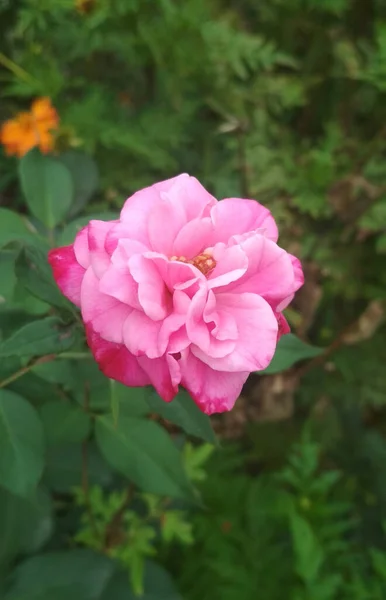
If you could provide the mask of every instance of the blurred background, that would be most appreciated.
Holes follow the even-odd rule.
[[[386,326],[386,5],[383,0],[67,0],[0,0],[0,142],[0,206],[24,213],[25,204],[17,182],[18,159],[36,143],[31,131],[31,115],[41,123],[42,152],[86,155],[95,194],[80,206],[84,216],[116,213],[126,197],[139,188],[185,171],[195,176],[218,198],[237,196],[257,199],[272,211],[280,227],[280,244],[303,261],[307,281],[286,314],[293,330],[302,340],[322,349],[314,358],[263,376],[252,375],[232,412],[211,420],[222,445],[204,458],[198,481],[206,509],[189,511],[189,533],[181,546],[172,542],[157,548],[157,560],[172,574],[181,597],[189,600],[386,600]],[[12,542],[6,538],[8,519],[0,517],[0,565]],[[26,552],[25,548],[6,560],[7,567]],[[65,518],[60,525],[61,540],[67,538]],[[145,599],[180,597],[161,593]],[[70,241],[74,227],[62,235]],[[11,599],[31,600],[28,594]]]

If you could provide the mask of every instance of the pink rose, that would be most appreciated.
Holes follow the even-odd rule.
[[[249,374],[267,368],[273,356],[279,336],[290,329],[282,313],[304,281],[300,262],[276,244],[278,233],[275,221],[268,210],[253,200],[229,198],[219,202],[194,178],[185,174],[138,191],[125,202],[119,220],[106,222],[93,220],[79,232],[73,245],[51,250],[49,260],[57,283],[63,294],[79,307],[86,327],[87,340],[94,356],[104,374],[129,386],[153,385],[165,401],[173,400],[180,384],[186,388],[200,408],[207,414],[231,410]]]

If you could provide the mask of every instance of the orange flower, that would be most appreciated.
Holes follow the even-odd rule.
[[[59,121],[58,115],[49,98],[42,97],[35,100],[32,104],[30,112],[21,112],[14,119],[4,122],[0,130],[0,142],[5,148],[7,154],[22,157],[31,149],[36,146],[44,153],[48,153],[53,149],[54,141],[51,131],[57,128]]]

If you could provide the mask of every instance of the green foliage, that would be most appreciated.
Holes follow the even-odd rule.
[[[141,593],[144,600],[179,600],[180,596],[162,564],[173,574],[187,600],[276,600],[380,600],[386,597],[385,348],[386,223],[385,118],[386,10],[379,0],[242,0],[238,3],[221,0],[160,0],[21,0],[0,2],[0,121],[11,118],[38,96],[50,96],[61,118],[52,155],[42,155],[35,148],[19,161],[0,151],[0,597],[6,600],[131,600]],[[286,314],[295,333],[281,337],[276,355],[260,381],[252,375],[240,400],[230,418],[230,433],[248,421],[239,446],[214,449],[217,440],[209,420],[183,391],[168,405],[151,390],[125,387],[104,377],[90,357],[77,310],[59,293],[46,258],[50,247],[71,244],[76,233],[91,219],[115,219],[125,198],[140,187],[185,171],[195,175],[218,197],[256,197],[272,211],[280,227],[280,243],[301,258],[306,267],[306,287]],[[288,421],[253,424],[255,404],[273,404],[289,397],[294,414]],[[367,307],[375,302],[378,312],[366,317]],[[214,421],[221,437],[223,419]]]
[[[195,517],[195,545],[185,549],[183,557],[176,567],[187,598],[254,598],[257,588],[264,598],[282,599],[282,589],[286,588],[286,597],[296,600],[309,598],[323,600],[358,598],[381,598],[385,592],[384,583],[384,562],[386,555],[384,547],[362,546],[359,513],[364,510],[353,493],[350,478],[339,469],[323,470],[322,446],[311,440],[306,429],[299,442],[292,447],[282,469],[270,474],[256,477],[236,473],[231,465],[235,449],[228,448],[228,466],[216,456],[209,466],[207,479],[203,486],[203,497],[209,510]],[[229,487],[230,477],[233,485]],[[181,564],[185,567],[179,571]]]
[[[28,239],[29,233],[26,220],[16,213],[6,208],[0,208],[0,245],[4,247],[8,242],[20,239]]]
[[[135,499],[131,486],[127,490],[112,492],[106,496],[100,487],[94,487],[89,490],[76,490],[76,502],[84,511],[81,521],[81,526],[75,537],[76,541],[94,550],[115,558],[129,572],[132,588],[136,594],[144,595],[144,576],[146,564],[146,557],[156,555],[156,538],[160,535],[162,540],[169,543],[175,540],[186,545],[192,543],[191,525],[185,520],[186,516],[183,511],[173,510],[168,508],[169,501],[149,494],[140,494]],[[134,501],[140,501],[144,510],[139,513],[132,509]]]
[[[53,529],[53,509],[50,496],[44,488],[38,488],[33,497],[26,499],[16,496],[2,488],[0,494],[0,525],[2,533],[0,544],[0,568],[4,569],[18,554],[30,554],[38,552],[51,536]]]
[[[84,441],[89,435],[91,428],[91,422],[90,418],[80,407],[65,401],[53,401],[44,403],[40,410],[40,415],[46,435],[47,445],[59,445],[65,443],[79,443]]]
[[[315,347],[305,343],[292,334],[288,334],[280,338],[275,355],[269,366],[264,371],[265,374],[272,374],[281,372],[291,367],[298,362],[307,359],[313,358],[322,354],[323,349]]]
[[[38,150],[34,149],[21,159],[19,164],[21,185],[25,196],[28,207],[32,214],[50,229],[62,221],[68,210],[71,204],[73,193],[73,185],[70,171],[64,167],[61,163],[50,157],[46,157],[40,154]]]
[[[179,426],[188,434],[202,439],[212,444],[216,443],[216,438],[213,431],[209,418],[203,413],[200,410],[187,393],[181,391],[171,403],[166,403],[155,393],[148,395],[147,401],[151,410],[159,414],[165,419]]]
[[[0,477],[2,486],[16,494],[27,495],[33,491],[41,476],[44,464],[44,442],[42,425],[34,408],[23,398],[8,390],[0,390],[0,452],[1,456],[0,467]]]
[[[66,308],[72,311],[71,304],[63,296],[58,289],[53,278],[51,269],[47,261],[47,247],[41,245],[31,244],[23,246],[16,260],[15,267],[15,274],[21,287],[37,298],[47,303],[55,306],[59,308]]]
[[[48,317],[27,324],[15,332],[11,337],[4,340],[0,345],[0,358],[12,356],[29,357],[35,356],[36,357],[56,353],[61,353],[73,346],[75,339],[72,331],[63,328],[63,323],[56,317]]]
[[[98,419],[96,430],[97,441],[103,455],[112,466],[146,491],[158,494],[189,498],[194,497],[193,492],[184,472],[178,450],[168,436],[160,426],[152,421],[121,416],[116,425],[111,417],[105,416]]]

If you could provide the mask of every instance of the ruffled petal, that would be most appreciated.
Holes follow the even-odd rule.
[[[275,222],[269,210],[254,200],[231,198],[227,198],[217,203],[211,211],[211,215],[214,226],[214,232],[213,243],[222,242],[227,242],[232,236],[262,229],[261,233],[270,239],[276,242],[278,238],[278,230]]]
[[[128,268],[120,268],[111,263],[110,265],[99,281],[99,289],[102,293],[112,297],[136,309],[142,309],[138,299],[138,284],[133,278]]]
[[[123,327],[126,319],[133,309],[127,305],[112,297],[101,292],[99,288],[99,282],[91,266],[86,272],[82,281],[80,302],[83,321],[87,324],[91,323],[95,332],[100,334],[106,341],[123,344]]]
[[[112,343],[105,340],[97,333],[93,329],[92,325],[88,324],[86,327],[86,332],[87,342],[102,372],[108,377],[122,383],[127,386],[141,387],[150,384],[151,382],[148,376],[140,366],[137,360],[127,349],[124,345]]]
[[[183,211],[184,219],[186,223],[194,219],[206,217],[210,215],[210,211],[213,206],[217,205],[217,201],[202,185],[196,178],[185,174],[183,174],[160,184],[156,184],[157,189],[162,190],[161,197],[170,201],[175,211],[178,212]]]
[[[202,287],[199,292],[193,297],[187,314],[186,325],[186,329],[189,340],[197,347],[197,352],[201,355],[207,355],[214,359],[219,359],[230,354],[234,351],[236,343],[234,339],[226,339],[220,335],[213,336],[211,331],[216,329],[218,321],[216,298],[213,292]]]
[[[276,315],[278,323],[278,340],[279,340],[281,336],[290,333],[291,330],[289,325],[286,319],[282,313],[280,313]]]
[[[207,352],[197,345],[193,345],[191,349],[193,354],[203,362],[215,370],[233,372],[257,371],[265,369],[273,358],[277,342],[278,322],[272,309],[266,301],[258,295],[249,293],[235,294],[222,293],[217,295],[216,299],[219,310],[229,313],[234,319],[237,326],[238,336],[231,353],[223,357],[217,357]]]
[[[112,224],[111,228],[108,232],[105,239],[105,251],[111,256],[115,256],[118,245],[125,247],[125,256],[128,257],[135,253],[142,253],[148,251],[148,246],[137,240],[130,237],[130,233],[128,230],[128,224],[125,222],[111,222]]]
[[[105,243],[106,237],[112,226],[112,222],[108,222],[95,220],[91,220],[87,228],[88,238],[88,244],[90,260],[90,263],[97,277],[100,278],[107,269],[110,263],[110,257],[105,248]]]
[[[74,251],[73,246],[68,246],[57,248],[50,251],[48,255],[48,260],[51,266],[54,278],[61,292],[73,303],[79,307],[81,303],[81,290],[82,282],[86,272],[84,268],[77,262]]]
[[[170,293],[164,281],[152,259],[143,255],[135,254],[129,260],[129,269],[132,276],[138,285],[138,299],[141,306],[146,315],[154,320],[163,320],[170,312],[172,300]]]
[[[137,359],[140,366],[146,373],[157,392],[164,401],[169,402],[173,399],[178,392],[178,386],[181,380],[181,375],[179,362],[172,355],[165,355],[160,358],[154,359],[150,359],[146,356],[141,356]]]
[[[296,278],[291,256],[287,252],[265,237],[258,234],[249,237],[240,244],[248,259],[248,268],[246,272],[242,277],[225,288],[216,290],[237,293],[249,292],[257,294],[261,296],[276,310],[282,301],[292,295],[300,285],[299,274]]]
[[[76,259],[80,265],[86,269],[90,266],[90,261],[88,239],[88,225],[81,229],[76,236],[73,247]]]
[[[191,259],[204,251],[212,243],[213,225],[210,218],[206,217],[207,218],[196,218],[186,223],[177,233],[175,237],[171,253],[171,255],[179,256],[183,256],[188,259]]]
[[[235,372],[231,373],[215,371],[192,354],[186,349],[179,362],[182,375],[181,384],[185,387],[201,410],[208,415],[225,412],[231,410],[240,394],[243,386],[248,377],[249,372]]]
[[[159,358],[163,353],[159,346],[159,335],[162,325],[162,321],[154,321],[142,312],[134,310],[127,317],[123,326],[123,339],[126,346],[130,352],[136,356],[146,355],[149,359]]]
[[[248,260],[246,255],[242,248],[236,245],[228,247],[221,243],[217,245],[209,252],[216,262],[216,266],[210,274],[208,278],[208,287],[212,289],[226,285],[239,279],[246,273],[248,266]]]
[[[185,224],[184,214],[180,208],[177,212],[170,201],[161,199],[152,209],[149,214],[148,221],[148,236],[151,248],[154,252],[158,252],[170,257],[173,253],[174,242],[178,233]]]

